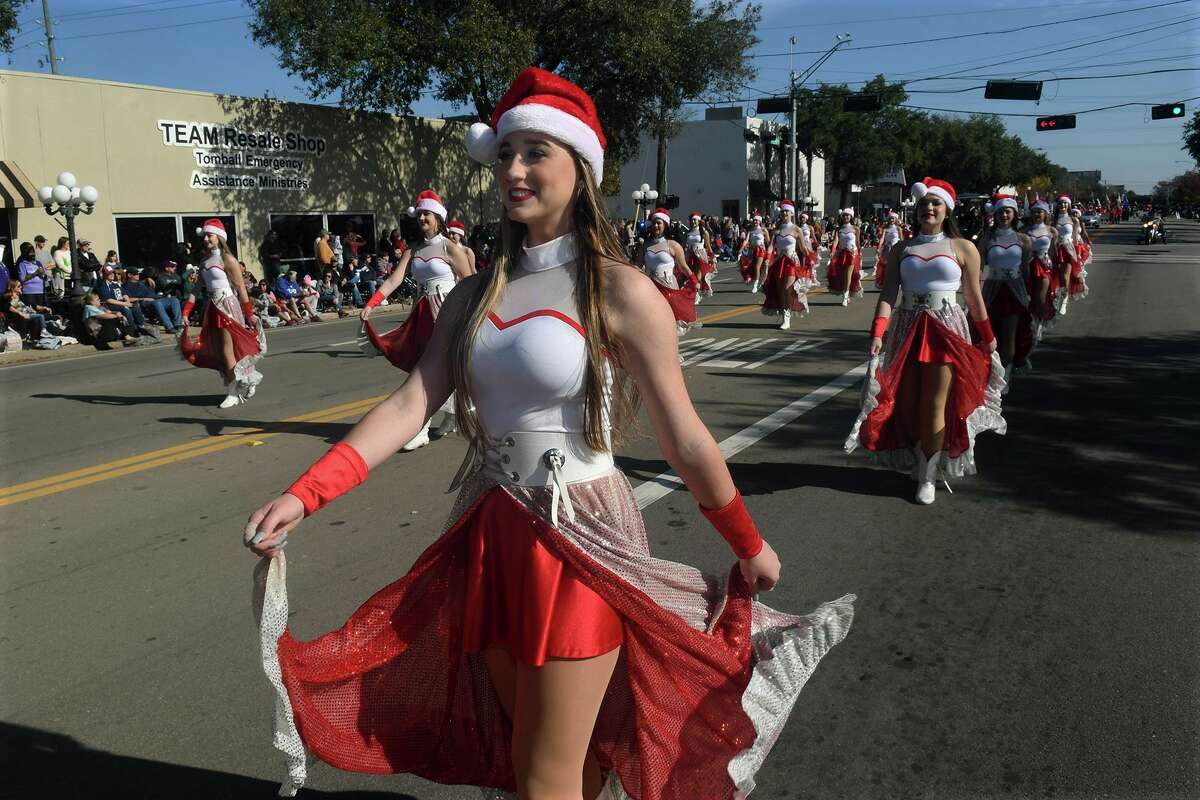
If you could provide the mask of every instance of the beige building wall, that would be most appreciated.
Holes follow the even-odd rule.
[[[312,212],[373,212],[377,236],[398,224],[419,191],[433,187],[442,197],[450,213],[470,226],[496,218],[499,206],[489,171],[470,160],[463,144],[465,123],[349,111],[328,107],[84,79],[0,70],[0,159],[15,161],[36,186],[53,185],[59,171],[74,172],[80,184],[93,184],[101,194],[93,215],[77,217],[77,237],[91,239],[99,256],[116,246],[115,215],[230,214],[236,216],[240,258],[257,267],[257,246],[268,230],[269,214]],[[162,130],[161,121],[191,122],[275,136],[268,148],[183,146],[163,142],[193,128]],[[39,232],[52,241],[66,232],[40,208],[17,211],[14,241],[30,240]],[[194,175],[267,177],[292,188],[192,187]],[[197,154],[285,158],[282,167],[197,165]]]

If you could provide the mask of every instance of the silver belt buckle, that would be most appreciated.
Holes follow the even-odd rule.
[[[913,306],[914,310],[928,310],[930,307],[929,303],[930,297],[930,293],[915,293],[913,296]]]

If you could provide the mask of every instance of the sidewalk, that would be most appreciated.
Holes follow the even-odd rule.
[[[66,345],[56,350],[41,350],[26,348],[19,351],[8,351],[0,352],[0,370],[5,367],[46,361],[85,357],[100,358],[129,350],[159,350],[165,348],[177,349],[177,337],[163,333],[161,344],[126,347],[118,342],[111,343],[112,350],[102,352],[91,345],[76,344]],[[410,304],[394,304],[375,309],[371,318],[390,317],[396,312],[407,313],[411,308]],[[277,332],[298,330],[302,326],[268,328],[266,333],[269,340]],[[323,322],[336,322],[340,319],[332,311],[321,314]],[[357,309],[350,315],[357,320]]]

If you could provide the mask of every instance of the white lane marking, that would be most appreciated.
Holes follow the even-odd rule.
[[[723,352],[722,354],[723,358],[707,361],[701,366],[716,368],[739,368],[745,365],[744,361],[731,361],[728,357],[754,349],[761,343],[768,344],[778,340],[774,338],[767,339],[759,338],[753,339],[745,340],[743,345],[736,346]]]
[[[725,439],[718,445],[723,457],[727,461],[772,433],[780,429],[859,382],[865,373],[868,362],[864,362],[819,388]],[[666,471],[644,482],[635,489],[635,495],[640,509],[644,509],[673,491],[683,487],[683,482],[674,471]]]
[[[744,367],[749,370],[755,370],[773,361],[777,360],[793,353],[812,348],[828,340],[811,340],[799,339],[764,359]]]
[[[352,344],[356,344],[358,341],[358,339],[353,339],[344,342],[332,343],[323,346],[328,347],[334,347]]]
[[[702,349],[699,354],[686,357],[681,366],[689,366],[706,359],[710,356],[714,355],[721,350],[733,344],[742,340],[734,338],[719,341]]]

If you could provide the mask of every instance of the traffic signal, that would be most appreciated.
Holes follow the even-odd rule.
[[[680,203],[680,196],[673,194],[667,194],[660,198],[660,203],[661,207],[671,210],[679,207]]]
[[[1153,120],[1182,118],[1185,113],[1185,106],[1183,102],[1158,105],[1151,107],[1151,117]]]
[[[756,113],[760,115],[764,114],[787,113],[791,112],[791,101],[790,97],[769,97],[757,99]]]
[[[1036,118],[1036,129],[1039,131],[1048,131],[1068,129],[1072,129],[1076,127],[1076,115],[1061,115],[1042,117]]]
[[[1043,83],[1038,81],[989,80],[985,87],[985,99],[1025,100],[1030,101],[1040,101]]]
[[[843,98],[843,112],[862,113],[878,111],[882,108],[882,98],[880,94],[856,94],[848,95]]]

